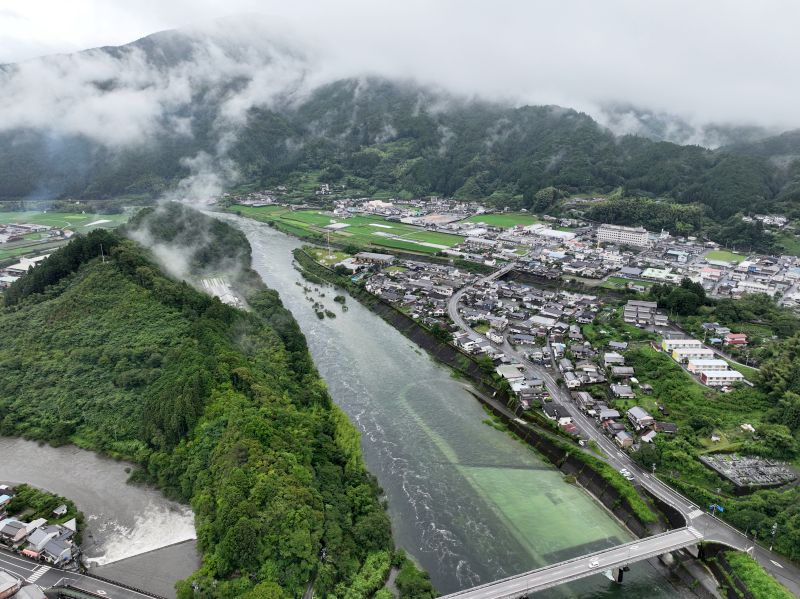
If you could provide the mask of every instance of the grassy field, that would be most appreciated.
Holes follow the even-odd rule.
[[[525,213],[498,213],[496,214],[485,214],[473,216],[461,222],[470,223],[483,223],[490,226],[505,228],[509,228],[518,225],[526,226],[542,222],[538,218],[531,214]]]
[[[705,258],[708,260],[722,261],[734,263],[738,263],[746,259],[746,256],[725,250],[714,250],[705,254]]]
[[[777,236],[777,241],[785,250],[788,255],[800,256],[800,237],[790,233],[783,233]]]
[[[283,229],[301,236],[305,233],[312,233],[327,235],[329,231],[326,226],[335,222],[349,225],[339,230],[330,230],[330,238],[332,242],[351,244],[361,247],[390,248],[431,254],[456,245],[464,241],[462,236],[430,231],[420,227],[392,221],[376,216],[354,216],[346,218],[335,218],[328,214],[315,210],[301,210],[293,211],[287,208],[277,206],[257,207],[236,206],[233,210],[243,215],[260,221],[280,223]]]
[[[309,253],[313,256],[316,261],[326,266],[331,267],[349,257],[349,255],[343,252],[334,250],[329,254],[326,248],[315,248],[309,249]]]
[[[624,289],[629,282],[646,287],[651,287],[655,283],[651,281],[632,279],[627,279],[622,277],[610,276],[601,286],[601,287],[613,289]]]
[[[0,212],[0,224],[22,223],[37,224],[60,228],[68,228],[79,232],[89,230],[96,227],[114,227],[127,221],[129,214],[113,214],[109,215],[76,213],[46,212]]]

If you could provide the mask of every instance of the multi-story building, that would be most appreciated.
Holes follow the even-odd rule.
[[[629,245],[639,247],[648,247],[650,244],[648,231],[641,227],[629,227],[604,224],[597,229],[597,240],[601,243],[605,242]]]
[[[698,348],[702,347],[702,342],[698,340],[689,338],[664,338],[662,341],[661,346],[664,351],[670,353],[675,349],[684,348]]]
[[[687,348],[677,348],[672,351],[672,356],[674,360],[680,363],[688,362],[690,360],[714,359],[714,351],[710,349],[702,347],[689,347]]]
[[[725,360],[717,359],[690,359],[687,365],[687,371],[694,373],[717,371],[724,371],[729,369],[729,365]]]
[[[725,371],[704,371],[700,373],[700,380],[705,384],[711,386],[725,386],[744,381],[744,377],[740,372],[733,370],[727,370]]]

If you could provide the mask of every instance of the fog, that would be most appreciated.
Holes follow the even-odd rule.
[[[622,103],[653,111],[675,114],[693,124],[716,123],[753,124],[782,128],[799,127],[800,79],[794,76],[792,65],[800,64],[800,45],[794,28],[800,17],[800,4],[787,0],[769,0],[764,2],[675,0],[667,3],[647,3],[630,0],[547,2],[453,0],[390,2],[349,0],[327,3],[298,0],[289,3],[272,0],[184,0],[131,2],[95,0],[78,0],[66,3],[49,0],[5,0],[0,15],[0,62],[13,62],[56,51],[67,52],[89,47],[121,44],[161,29],[192,27],[226,15],[257,12],[279,33],[318,56],[327,77],[376,73],[391,77],[411,77],[460,93],[507,99],[516,103],[557,104],[581,109],[601,118],[606,105]],[[149,102],[137,109],[137,102],[121,93],[115,102],[132,110],[131,128],[153,121]],[[97,106],[97,127],[109,126],[104,106]],[[187,92],[178,81],[168,91],[175,99]],[[120,140],[130,136],[124,127],[119,130]],[[51,79],[39,91],[46,96]],[[4,101],[2,121],[9,104]],[[637,129],[634,120],[627,127]]]

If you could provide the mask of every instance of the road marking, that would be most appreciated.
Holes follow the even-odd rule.
[[[0,563],[4,563],[15,568],[19,568],[28,571],[32,572],[36,567],[30,567],[32,563],[19,560],[11,561],[4,559],[0,559]],[[10,557],[9,555],[4,557]]]
[[[771,563],[778,567],[783,569],[783,566],[779,563],[775,561],[770,559]]]
[[[703,511],[695,509],[688,514],[688,517],[690,520],[698,517],[703,515],[704,513]]]
[[[34,583],[38,580],[51,569],[49,566],[42,566],[34,572],[32,576],[31,576],[26,580],[30,583]]]

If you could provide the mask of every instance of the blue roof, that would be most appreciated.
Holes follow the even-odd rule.
[[[5,495],[0,495],[0,503],[4,503],[11,500],[12,498],[11,496],[7,495],[3,494]]]

